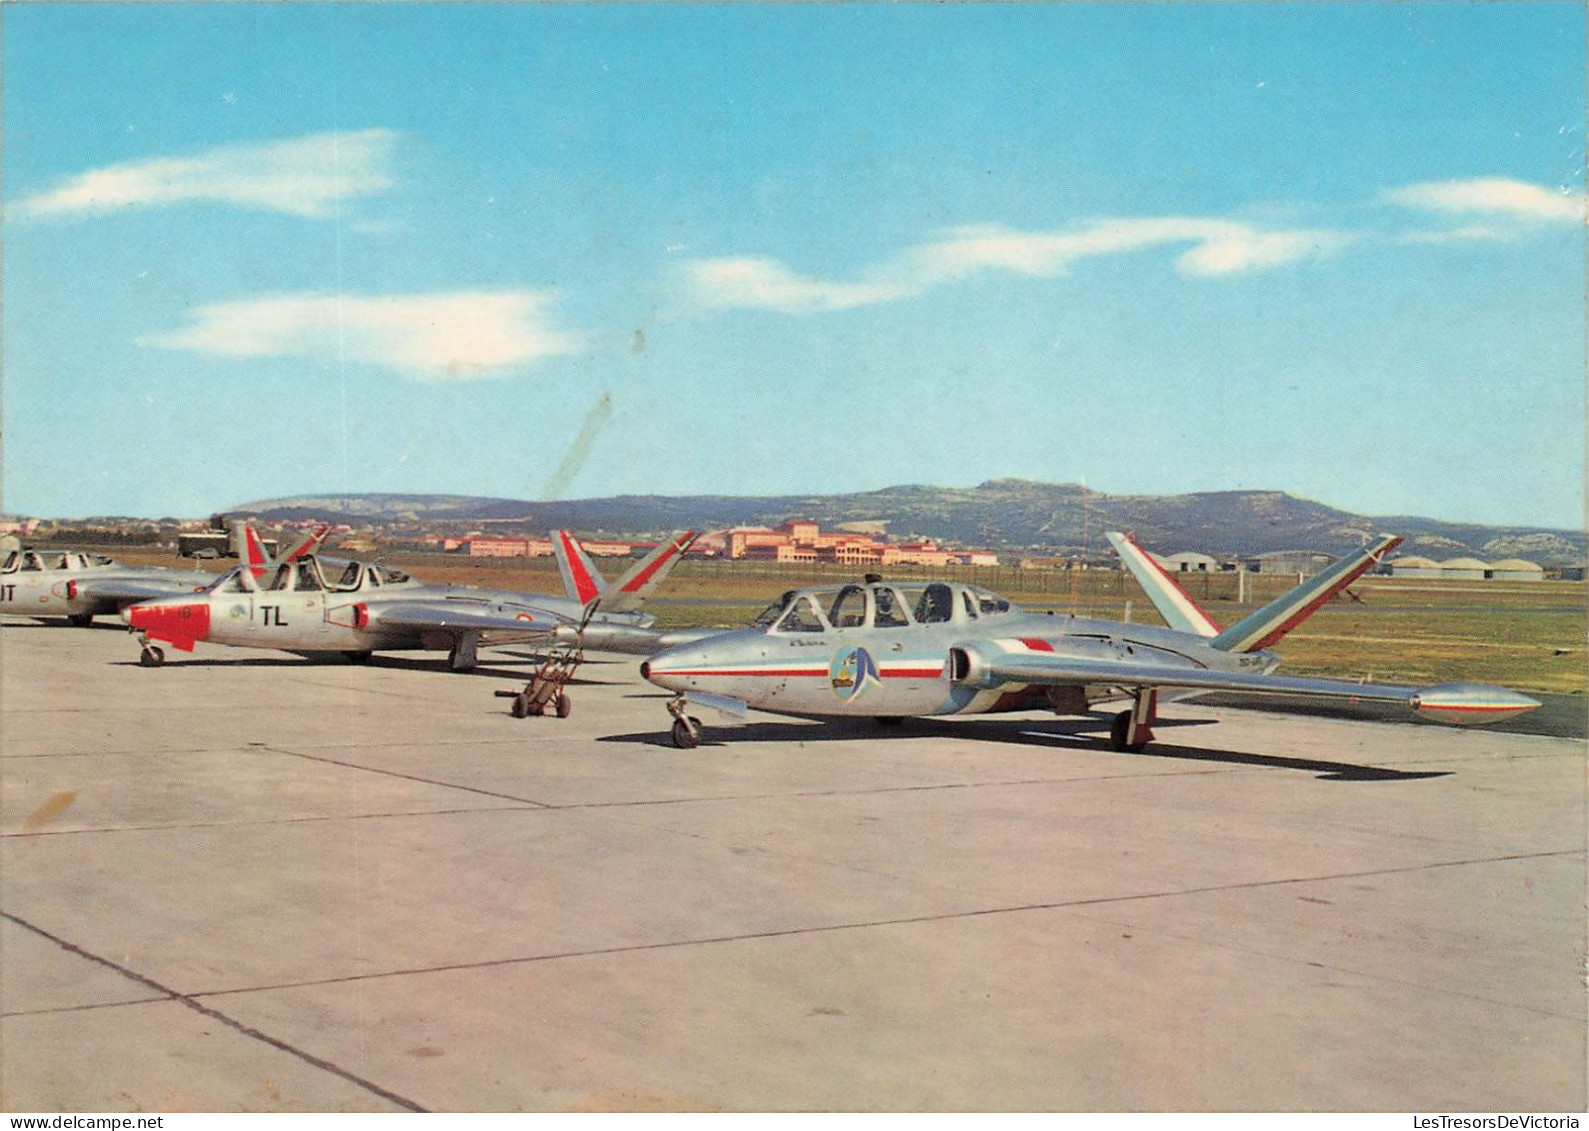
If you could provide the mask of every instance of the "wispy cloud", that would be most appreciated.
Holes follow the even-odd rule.
[[[856,281],[835,281],[801,276],[773,257],[744,257],[692,260],[684,265],[691,302],[702,308],[751,308],[797,313],[845,309],[888,302],[918,295],[933,287],[989,271],[1003,271],[1031,277],[1063,276],[1080,260],[1170,246],[1190,245],[1175,258],[1175,269],[1185,276],[1212,277],[1272,268],[1327,253],[1350,241],[1349,233],[1320,229],[1268,230],[1232,221],[1179,217],[1102,219],[1061,231],[1029,232],[996,225],[955,228],[869,269]]]
[[[1586,212],[1584,195],[1567,193],[1531,183],[1501,177],[1488,177],[1416,183],[1387,191],[1382,196],[1387,202],[1404,207],[1456,216],[1481,216],[1527,222],[1584,221]]]
[[[391,187],[390,161],[397,134],[391,130],[377,128],[351,132],[332,132],[256,144],[221,146],[193,156],[151,158],[105,166],[72,177],[58,187],[19,199],[7,208],[11,218],[69,218],[135,208],[163,207],[198,202],[223,204],[321,219],[334,214],[338,201],[372,195]]]
[[[748,307],[795,313],[841,310],[889,301],[910,295],[920,289],[918,285],[878,282],[842,283],[802,277],[774,258],[757,256],[694,260],[685,265],[694,301],[704,307]]]
[[[1432,244],[1436,245],[1469,243],[1502,242],[1516,239],[1518,234],[1515,228],[1502,225],[1466,224],[1453,228],[1405,232],[1394,238],[1395,242],[1407,244]]]
[[[522,371],[547,358],[577,353],[583,345],[579,336],[552,326],[547,310],[556,295],[547,291],[444,292],[401,296],[354,296],[312,293],[279,295],[207,305],[193,310],[193,326],[138,339],[138,344],[210,355],[241,358],[286,357],[329,363],[343,361],[379,366],[422,380],[443,381],[504,377]]]

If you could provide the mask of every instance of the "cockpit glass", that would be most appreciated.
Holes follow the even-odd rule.
[[[97,566],[104,566],[113,565],[114,561],[111,557],[101,554],[89,554],[84,556],[89,564]]]
[[[887,586],[874,586],[872,590],[875,602],[874,627],[881,628],[903,627],[909,625],[909,620],[904,610],[904,601],[895,590]]]
[[[293,570],[292,564],[284,564],[278,568],[276,573],[266,588],[270,591],[284,591],[290,589]]]
[[[857,585],[847,585],[840,589],[832,603],[828,615],[829,622],[836,628],[857,627],[864,625],[866,612],[866,596],[864,588]]]
[[[409,575],[402,571],[388,566],[377,567],[383,583],[393,585],[407,583],[410,579]]]
[[[24,554],[21,569],[25,571],[37,571],[43,568],[39,556],[35,553],[29,552]]]
[[[297,579],[296,590],[301,591],[318,591],[323,588],[317,568],[312,560],[307,559],[297,563]]]
[[[977,607],[969,591],[962,590],[961,594],[963,602],[967,615],[974,619],[978,616]]]
[[[941,583],[933,583],[923,589],[915,607],[916,620],[924,624],[945,623],[951,620],[953,615],[953,593],[948,585]]]
[[[240,593],[248,591],[242,578],[243,568],[235,568],[219,578],[210,588],[210,592],[223,593]]]
[[[350,561],[335,582],[329,586],[335,591],[349,591],[358,589],[361,578],[362,567],[357,561]]]
[[[809,596],[801,596],[778,623],[778,631],[790,633],[820,633],[824,631],[825,625],[815,604]]]
[[[0,572],[8,573],[17,570],[20,559],[20,553],[16,551],[11,551],[6,556],[3,565],[0,565]]]
[[[1008,600],[988,591],[980,589],[973,590],[980,613],[985,616],[1010,612],[1011,605]]]
[[[779,599],[767,606],[754,620],[753,627],[762,628],[768,628],[775,624],[796,593],[793,589],[782,594]]]

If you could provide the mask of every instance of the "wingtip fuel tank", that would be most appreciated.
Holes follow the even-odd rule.
[[[1452,683],[1420,689],[1410,698],[1409,705],[1418,714],[1444,723],[1469,726],[1495,723],[1540,707],[1540,702],[1517,692],[1493,686],[1470,683]]]

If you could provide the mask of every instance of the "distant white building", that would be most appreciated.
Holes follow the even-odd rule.
[[[1439,563],[1425,557],[1410,555],[1391,560],[1388,565],[1392,577],[1425,578],[1437,578],[1441,576]]]
[[[1439,564],[1440,576],[1446,579],[1473,580],[1485,580],[1489,567],[1487,563],[1470,557],[1459,557],[1443,561]]]
[[[1158,560],[1167,572],[1203,572],[1210,573],[1219,571],[1219,563],[1212,556],[1192,551],[1183,551]]]
[[[1513,580],[1536,581],[1543,580],[1545,571],[1539,564],[1521,559],[1505,559],[1490,563],[1487,576],[1496,580]]]

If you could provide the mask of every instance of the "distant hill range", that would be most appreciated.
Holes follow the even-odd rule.
[[[231,509],[230,514],[254,515],[267,522],[314,518],[360,526],[423,528],[452,532],[477,529],[505,535],[563,527],[586,533],[655,534],[672,529],[775,525],[794,517],[816,520],[826,529],[846,527],[903,538],[930,538],[951,544],[1053,554],[1106,553],[1105,530],[1131,530],[1146,547],[1165,554],[1189,549],[1216,555],[1256,554],[1274,550],[1314,549],[1339,554],[1359,546],[1370,534],[1396,532],[1407,539],[1400,552],[1433,557],[1523,558],[1547,565],[1582,564],[1586,557],[1586,536],[1578,531],[1452,523],[1411,516],[1361,516],[1276,491],[1227,491],[1168,496],[1109,495],[1073,485],[1002,479],[967,488],[900,486],[870,492],[815,496],[628,496],[549,502],[449,495],[331,494],[257,501]]]

